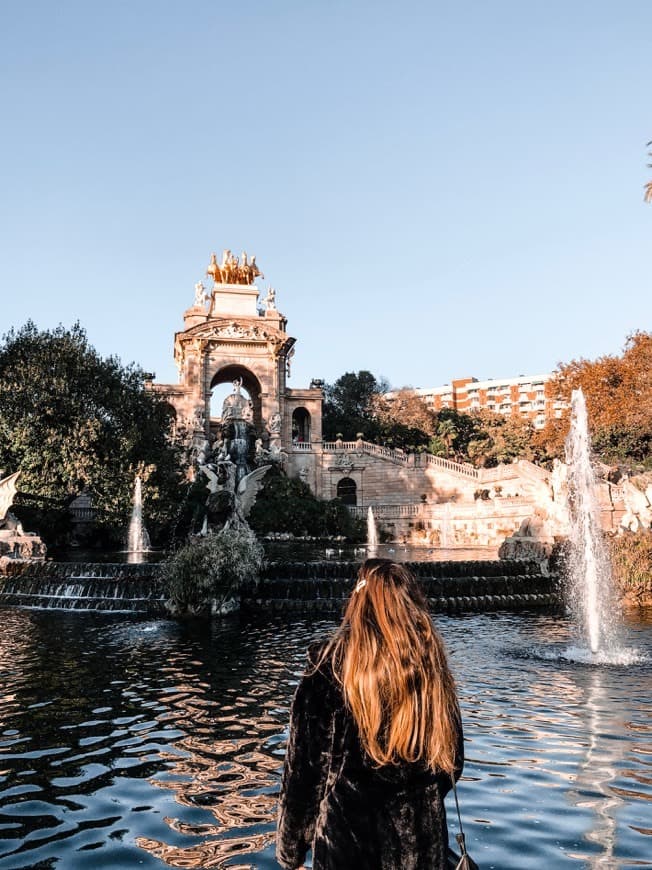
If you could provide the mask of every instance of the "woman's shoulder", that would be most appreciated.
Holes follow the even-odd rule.
[[[324,636],[323,638],[316,640],[309,644],[307,654],[309,663],[313,666],[318,666],[324,659],[329,658],[327,651],[330,643],[330,638]]]
[[[331,638],[325,637],[311,643],[308,648],[307,655],[308,662],[304,678],[308,678],[315,682],[337,687],[339,685],[334,673],[333,664],[333,658],[331,646]]]
[[[308,663],[306,673],[317,673],[329,679],[333,679],[333,661],[330,638],[323,638],[311,643],[308,648],[307,655]]]

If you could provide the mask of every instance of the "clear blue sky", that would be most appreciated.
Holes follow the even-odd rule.
[[[440,385],[454,376],[500,377],[551,370],[560,360],[619,352],[629,331],[652,328],[652,208],[641,201],[647,171],[645,143],[652,138],[652,3],[590,0],[424,2],[369,0],[194,0],[114,0],[110,2],[6,0],[0,5],[0,38],[2,215],[0,229],[1,333],[32,318],[42,328],[79,319],[100,352],[136,361],[163,381],[176,381],[171,342],[214,249],[255,252],[298,343],[290,386],[305,386],[312,376],[332,381],[345,371],[366,368],[397,385]]]

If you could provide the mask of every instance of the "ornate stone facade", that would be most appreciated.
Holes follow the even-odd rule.
[[[217,436],[223,420],[210,416],[212,390],[222,383],[240,380],[251,401],[251,421],[256,431],[256,452],[280,455],[288,475],[304,480],[321,499],[340,498],[362,517],[372,505],[380,523],[395,539],[434,546],[498,546],[508,537],[525,530],[527,522],[543,511],[551,539],[562,533],[557,481],[555,475],[524,461],[485,470],[426,454],[409,454],[359,440],[352,442],[323,442],[322,437],[322,382],[314,381],[309,388],[289,388],[287,382],[296,340],[287,334],[287,320],[277,308],[276,292],[269,288],[266,297],[259,302],[259,290],[253,282],[252,263],[243,253],[242,264],[227,251],[220,267],[213,255],[208,273],[214,280],[211,292],[205,296],[203,285],[195,285],[195,302],[184,314],[184,328],[175,335],[174,354],[179,372],[178,385],[153,385],[174,407],[178,426],[186,429],[199,449],[206,439]],[[621,492],[605,483],[600,492],[604,528],[616,528],[625,511]],[[240,283],[223,283],[224,273],[241,276]]]
[[[265,309],[259,308],[259,289],[251,281],[259,273],[254,256],[250,262],[243,253],[242,261],[246,267],[240,283],[225,283],[220,280],[225,271],[239,275],[244,266],[227,251],[219,268],[214,254],[207,274],[215,279],[210,293],[203,302],[203,285],[195,285],[195,303],[184,312],[184,328],[175,334],[174,357],[179,373],[179,384],[152,384],[153,388],[166,397],[174,409],[178,426],[188,431],[198,444],[215,434],[221,422],[220,418],[211,418],[211,393],[218,385],[240,379],[251,400],[254,425],[263,443],[287,450],[293,442],[293,418],[302,420],[304,435],[321,442],[321,420],[322,390],[318,388],[295,390],[287,386],[295,339],[287,334],[287,319],[276,309],[276,293],[269,290],[264,301]]]

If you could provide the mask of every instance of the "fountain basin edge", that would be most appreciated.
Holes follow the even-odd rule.
[[[34,608],[144,614],[169,618],[159,563],[91,563],[45,562],[16,564],[12,573],[0,578],[0,604]],[[417,576],[433,611],[453,613],[526,609],[555,606],[561,601],[558,577],[553,574],[544,574],[536,561],[485,561],[473,562],[447,562],[407,563]],[[238,609],[238,602],[244,609],[295,612],[340,612],[354,585],[359,562],[337,562],[329,560],[320,562],[268,562],[257,581],[245,582],[239,590],[239,599],[229,602],[228,613]],[[224,609],[214,609],[214,613],[224,616]]]

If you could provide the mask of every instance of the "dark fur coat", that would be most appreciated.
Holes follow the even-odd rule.
[[[308,850],[313,848],[313,870],[441,870],[446,867],[448,840],[444,797],[451,787],[450,777],[442,773],[434,773],[418,764],[375,766],[362,751],[355,723],[345,706],[342,694],[328,663],[323,663],[317,671],[314,666],[322,647],[318,645],[310,649],[310,664],[297,689],[292,706],[289,738],[280,797],[277,843],[277,859],[282,867],[291,870],[302,866]],[[457,742],[456,779],[461,772],[463,761],[463,737],[460,723]]]

